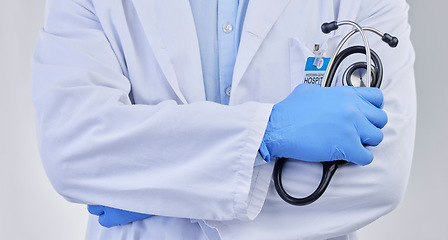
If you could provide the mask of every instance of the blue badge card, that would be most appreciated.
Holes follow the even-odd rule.
[[[306,62],[304,76],[304,83],[315,84],[321,84],[327,68],[330,61],[330,58],[320,58],[316,59],[315,57],[309,57]]]

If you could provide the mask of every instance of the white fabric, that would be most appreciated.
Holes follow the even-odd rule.
[[[132,211],[158,215],[132,224],[108,229],[101,227],[92,216],[86,239],[177,239],[270,240],[349,238],[349,234],[391,211],[400,201],[407,183],[413,151],[416,106],[413,70],[414,53],[409,38],[410,29],[407,23],[408,4],[401,0],[368,1],[364,0],[331,1],[279,0],[252,0],[248,8],[235,68],[229,107],[205,101],[199,50],[193,19],[188,1],[144,0],[48,0],[46,25],[40,34],[34,58],[33,100],[36,108],[39,143],[44,166],[56,190],[69,201],[85,204],[99,204]],[[290,61],[300,54],[310,52],[315,43],[323,43],[330,39],[340,40],[351,28],[344,27],[328,36],[320,32],[321,23],[334,20],[350,19],[398,36],[401,41],[397,49],[391,49],[371,34],[370,44],[382,58],[385,70],[382,86],[389,123],[384,129],[384,142],[374,149],[375,161],[367,167],[347,166],[339,169],[326,193],[317,202],[305,207],[290,206],[281,200],[270,183],[273,163],[254,167],[254,162],[273,104],[282,100],[301,82],[301,67]],[[303,196],[313,190],[320,179],[321,168],[319,164],[290,161],[284,171],[284,184],[294,194]],[[327,54],[333,54],[334,45],[328,44]],[[191,223],[190,218],[206,220]],[[292,40],[297,42],[291,47]]]

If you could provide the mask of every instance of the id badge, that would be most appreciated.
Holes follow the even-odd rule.
[[[308,57],[305,65],[304,76],[304,83],[313,84],[317,84],[321,85],[323,79],[327,68],[330,61],[330,58],[318,58],[316,61],[316,57]]]

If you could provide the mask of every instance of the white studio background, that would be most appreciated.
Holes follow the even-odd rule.
[[[39,158],[34,128],[34,112],[31,102],[31,83],[30,60],[38,31],[43,24],[45,0],[0,0],[0,93],[0,108],[2,112],[0,119],[0,240],[79,240],[84,238],[87,214],[85,206],[68,203],[53,190],[45,174]],[[448,240],[448,206],[445,202],[448,195],[448,177],[444,170],[448,167],[446,149],[448,130],[447,126],[448,120],[448,79],[443,72],[447,66],[448,48],[444,46],[448,41],[446,30],[448,2],[435,0],[409,0],[411,7],[411,24],[413,28],[412,36],[417,55],[416,68],[418,99],[418,119],[417,136],[413,168],[407,193],[402,203],[397,210],[360,231],[359,235],[361,240],[418,240],[422,239],[441,240]]]
[[[39,157],[34,127],[34,111],[31,101],[31,78],[30,61],[38,32],[43,25],[45,0],[0,0],[0,87],[0,108],[2,112],[0,119],[0,230],[0,240],[79,240],[84,239],[87,213],[85,206],[73,204],[66,201],[54,191],[46,176]]]

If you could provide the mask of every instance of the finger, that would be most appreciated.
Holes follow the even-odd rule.
[[[365,146],[376,146],[382,142],[384,136],[382,131],[371,123],[366,119],[366,120],[358,122],[356,127],[360,138],[361,143]]]
[[[363,166],[370,164],[373,160],[374,157],[372,152],[368,149],[362,145],[361,141],[356,142],[358,143],[352,143],[354,144],[351,149],[350,147],[350,152],[351,153],[347,154],[349,158],[348,157],[347,161]]]
[[[378,108],[382,108],[383,104],[383,96],[382,92],[379,88],[359,87],[354,87],[355,91],[366,101]]]
[[[96,205],[88,205],[88,210],[90,214],[96,215],[98,216],[104,214],[104,206]]]
[[[121,225],[127,224],[135,220],[139,220],[140,219],[136,219],[132,214],[134,213],[128,211],[109,207],[104,207],[105,209],[105,214],[101,215],[99,218],[99,223],[103,226],[107,227],[108,228]]]
[[[334,150],[332,154],[332,161],[339,160],[345,160],[362,166],[370,164],[373,160],[373,155],[371,151],[363,146],[359,140],[358,141],[354,141],[350,144],[345,146],[337,146]]]
[[[105,214],[99,215],[98,222],[99,222],[101,226],[108,228],[115,226],[117,226],[118,225],[113,223],[111,218],[107,212],[103,213]]]
[[[376,127],[381,129],[385,126],[388,121],[388,119],[387,115],[385,111],[376,107],[369,103],[364,101],[359,103],[358,107],[361,112],[368,120],[371,123]]]

